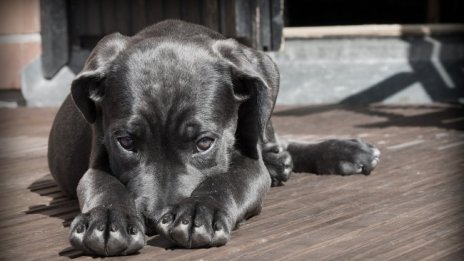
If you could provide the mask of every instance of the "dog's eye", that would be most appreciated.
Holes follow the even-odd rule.
[[[117,140],[122,147],[126,150],[133,151],[135,150],[135,146],[134,141],[130,136],[123,136],[125,137],[121,137],[117,138]]]
[[[207,151],[212,145],[214,143],[214,139],[209,137],[204,137],[197,141],[196,145],[199,152]]]

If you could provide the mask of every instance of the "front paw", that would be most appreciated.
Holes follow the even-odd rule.
[[[225,211],[221,210],[216,204],[206,201],[189,198],[185,200],[176,206],[165,210],[166,213],[160,219],[157,226],[159,233],[176,244],[186,248],[215,247],[225,245],[228,241],[230,237],[231,225],[231,220]]]
[[[102,256],[106,256],[125,255],[135,253],[145,245],[144,230],[143,224],[137,216],[131,213],[128,213],[123,209],[107,207],[96,207],[88,212],[78,215],[73,221],[70,227],[70,234],[69,238],[72,245],[87,254]]]
[[[328,140],[320,144],[322,147],[317,170],[318,174],[336,174],[345,175],[360,174],[369,175],[379,162],[380,158],[380,151],[372,145],[358,139],[342,140],[337,140]]]

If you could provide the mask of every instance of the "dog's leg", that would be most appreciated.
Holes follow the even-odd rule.
[[[284,182],[288,180],[292,171],[293,167],[293,162],[292,158],[290,154],[286,149],[278,140],[277,136],[274,131],[271,120],[269,122],[266,130],[267,142],[263,143],[261,147],[263,160],[267,168],[272,180],[272,186],[280,186]]]
[[[48,160],[50,171],[56,183],[66,195],[72,198],[76,198],[76,189],[79,181],[86,171],[89,165],[89,161],[92,144],[92,132],[91,125],[86,122],[82,115],[77,109],[69,95],[57,113],[50,134],[48,148]]]
[[[145,242],[144,235],[144,224],[141,218],[136,215],[136,210],[134,201],[124,186],[116,178],[105,172],[94,169],[89,169],[80,180],[77,189],[77,193],[82,213],[75,218],[70,227],[70,241],[72,245],[88,254],[106,256],[132,254],[144,246]]]
[[[182,201],[178,204],[165,209],[162,216],[157,225],[159,233],[178,245],[189,248],[206,247],[224,245],[229,239],[231,230],[235,228],[238,223],[260,212],[263,199],[270,186],[271,180],[262,161],[246,158],[240,155],[235,155],[231,166],[236,166],[227,173],[223,173],[208,177],[193,192],[190,197]]]
[[[293,172],[309,172],[319,174],[334,174],[345,175],[360,174],[369,175],[371,171],[375,168],[379,161],[380,157],[380,151],[372,145],[358,139],[341,140],[337,139],[333,139],[314,144],[299,142],[290,142],[286,148],[292,156],[294,164]]]

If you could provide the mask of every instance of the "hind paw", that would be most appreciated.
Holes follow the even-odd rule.
[[[293,161],[291,156],[288,151],[284,150],[283,147],[276,143],[269,143],[264,146],[263,151],[263,160],[270,174],[272,181],[272,186],[279,186],[289,179],[293,168]]]
[[[358,139],[352,139],[348,140],[328,140],[320,144],[321,148],[320,154],[320,158],[317,163],[317,174],[334,174],[345,175],[360,174],[369,175],[374,168],[376,167],[380,160],[380,151],[372,145]]]

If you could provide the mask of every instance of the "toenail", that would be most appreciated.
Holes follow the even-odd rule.
[[[161,222],[164,224],[165,224],[171,221],[171,216],[169,215],[167,215],[163,217]]]
[[[82,233],[84,230],[84,226],[83,225],[79,225],[76,229],[77,234],[78,233]]]
[[[110,231],[115,232],[119,229],[118,228],[115,224],[111,224]]]
[[[129,233],[133,235],[137,234],[137,228],[132,226],[129,228]]]
[[[103,231],[105,229],[105,225],[103,224],[100,224],[100,226],[99,224],[97,228],[99,231]]]
[[[214,228],[215,231],[219,231],[222,230],[222,225],[221,225],[217,223],[215,223]]]

